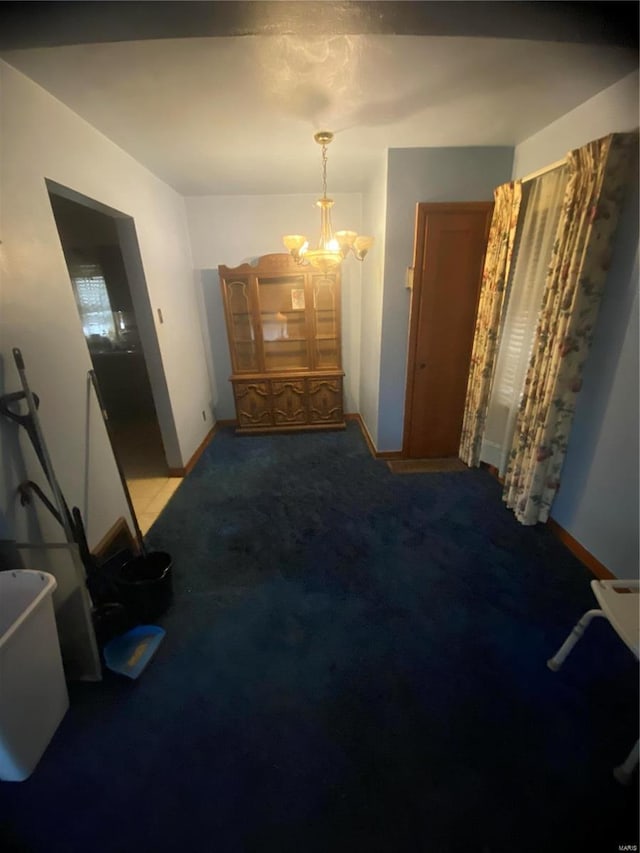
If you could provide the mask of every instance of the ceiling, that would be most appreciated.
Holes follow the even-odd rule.
[[[316,192],[320,191],[320,151],[312,139],[316,129],[330,129],[337,135],[328,152],[328,192],[361,191],[387,148],[477,145],[514,145],[639,67],[637,45],[628,35],[638,28],[616,25],[611,10],[620,4],[586,4],[550,3],[334,3],[296,2],[235,3],[98,3],[0,3],[0,57],[42,86],[183,195]],[[628,3],[623,10],[637,14],[637,4]]]

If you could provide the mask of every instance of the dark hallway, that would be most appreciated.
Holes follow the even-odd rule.
[[[66,261],[80,319],[92,362],[109,416],[115,453],[123,469],[136,511],[141,517],[141,527],[146,527],[151,520],[142,517],[149,514],[150,505],[170,483],[168,468],[151,387],[115,219],[108,215],[50,191],[51,205]]]

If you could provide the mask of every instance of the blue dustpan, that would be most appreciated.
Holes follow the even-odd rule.
[[[104,660],[107,667],[113,671],[124,675],[132,679],[136,679],[147,665],[155,653],[166,633],[161,627],[150,625],[140,625],[114,638],[105,645],[103,651]]]

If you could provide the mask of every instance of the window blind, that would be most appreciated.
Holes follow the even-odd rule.
[[[547,270],[558,225],[567,177],[567,167],[563,165],[534,179],[527,188],[521,229],[516,242],[507,289],[507,302],[502,325],[481,452],[481,460],[493,465],[504,475],[512,442],[517,412],[522,395],[528,366],[534,342],[538,316],[542,301]]]
[[[106,283],[101,268],[95,263],[74,263],[71,269],[71,275],[74,292],[85,336],[96,335],[113,339],[116,333],[115,324]]]

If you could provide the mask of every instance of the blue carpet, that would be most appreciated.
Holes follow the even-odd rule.
[[[73,685],[71,708],[30,781],[0,785],[0,839],[7,850],[40,853],[192,853],[331,853],[335,851],[461,853],[618,851],[618,845],[637,843],[637,781],[623,789],[611,776],[637,736],[638,692],[636,661],[605,622],[595,623],[559,673],[550,673],[545,664],[582,612],[594,606],[587,570],[544,528],[523,528],[502,504],[500,485],[484,470],[398,476],[370,456],[356,423],[341,432],[239,438],[222,428],[149,533],[148,545],[174,555],[175,603],[161,623],[168,633],[154,660],[135,683],[108,672],[102,683]]]

